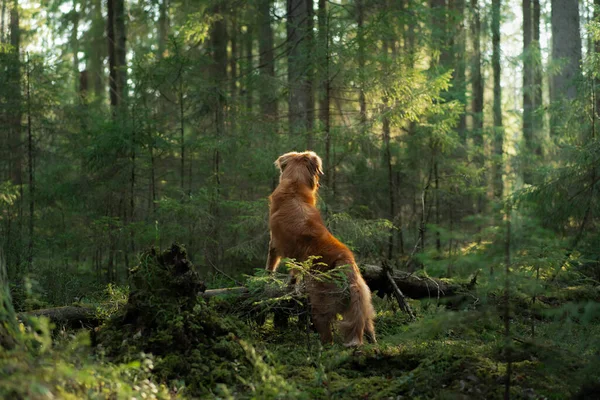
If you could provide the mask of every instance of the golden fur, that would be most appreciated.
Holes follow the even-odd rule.
[[[331,343],[333,339],[331,325],[337,314],[342,314],[343,318],[340,326],[346,346],[354,346],[363,344],[363,336],[366,335],[368,340],[375,341],[375,336],[373,320],[375,315],[371,300],[371,294],[355,262],[352,252],[328,231],[316,206],[316,195],[319,184],[319,175],[323,174],[321,160],[313,151],[285,153],[274,162],[281,172],[279,185],[270,196],[270,217],[269,221],[271,235],[266,270],[275,271],[282,257],[291,258],[302,263],[311,256],[319,256],[318,262],[326,265],[318,269],[327,271],[339,266],[347,265],[348,288],[342,292],[336,283],[307,279],[307,289],[310,301],[313,321],[323,343]]]

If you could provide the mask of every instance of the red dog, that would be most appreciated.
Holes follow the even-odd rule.
[[[311,256],[320,256],[316,269],[327,271],[340,266],[349,266],[346,272],[348,287],[343,289],[337,283],[308,278],[306,283],[312,311],[313,322],[320,336],[322,343],[331,343],[333,339],[331,325],[337,314],[342,314],[341,329],[346,346],[355,346],[363,344],[363,335],[367,334],[367,339],[374,342],[375,336],[373,321],[375,314],[371,301],[371,294],[355,262],[352,252],[331,234],[325,226],[316,205],[316,193],[318,189],[319,175],[323,174],[321,160],[312,150],[303,153],[291,152],[281,156],[274,162],[281,172],[279,185],[270,196],[270,229],[271,237],[266,269],[270,271],[275,271],[282,257],[291,258],[299,262],[305,261]]]

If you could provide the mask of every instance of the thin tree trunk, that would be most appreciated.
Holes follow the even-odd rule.
[[[330,186],[332,161],[331,160],[331,144],[332,140],[331,135],[330,106],[330,100],[331,88],[329,64],[330,63],[329,46],[329,25],[327,4],[326,0],[319,0],[318,5],[318,10],[319,54],[322,54],[322,59],[319,76],[321,88],[319,102],[319,117],[325,138],[325,160],[326,170],[324,178],[325,185]]]
[[[440,198],[439,183],[438,166],[437,153],[436,155],[434,165],[434,173],[435,195],[435,206],[436,212],[435,217],[437,230],[436,233],[436,249],[438,253],[441,253],[441,240],[439,228],[441,223],[440,212]]]
[[[116,46],[115,50],[117,63],[118,89],[118,94],[120,98],[120,106],[127,97],[127,74],[126,47],[126,39],[127,41],[125,18],[126,20],[125,7],[125,0],[108,0],[111,1],[115,1],[115,26],[115,32]]]
[[[26,97],[27,95],[27,123],[28,145],[28,166],[29,200],[29,230],[28,253],[28,265],[31,271],[33,264],[34,242],[34,222],[35,214],[34,216],[35,197],[34,164],[34,157],[33,144],[32,129],[31,106],[31,92],[30,71],[29,60],[27,60],[26,70],[27,88]]]
[[[388,97],[384,90],[383,99],[382,98],[383,105],[382,109],[384,113],[382,123],[382,136],[384,148],[384,159],[388,175],[388,188],[389,210],[389,219],[394,225],[395,215],[395,203],[392,161],[391,159],[390,138],[390,120],[387,114],[389,112]],[[388,251],[387,258],[391,260],[394,253],[394,226],[390,230],[388,240]],[[389,44],[387,39],[383,39],[382,54],[385,58],[389,57]],[[387,63],[389,61],[385,60],[383,61]]]
[[[253,69],[253,27],[248,23],[247,30],[245,36],[245,41],[244,45],[245,49],[246,69],[245,73],[246,79],[246,109],[248,113],[251,113],[253,108],[253,92],[254,90],[253,81],[251,77]]]
[[[183,88],[182,75],[179,78],[179,97],[178,101],[179,105],[179,118],[180,128],[179,126],[180,134],[180,187],[183,194],[184,191],[185,169],[185,153],[186,149],[185,145],[184,126],[184,111],[183,92]]]
[[[272,0],[260,0],[258,5],[260,22],[259,31],[259,70],[261,78],[260,101],[261,115],[268,120],[276,120],[278,113],[278,106],[275,81],[275,69],[273,45],[274,41],[272,24],[270,12]]]
[[[73,27],[70,40],[71,42],[71,47],[73,54],[73,75],[74,89],[75,93],[79,93],[79,80],[80,76],[79,71],[79,41],[78,39],[80,14],[77,10],[77,6],[78,0],[73,0],[72,6],[73,20]],[[81,9],[84,13],[84,4],[81,4]]]
[[[600,77],[596,78],[594,83],[595,85],[595,104],[596,118],[600,118]],[[600,0],[594,0],[595,11],[594,12],[594,20],[600,20]],[[594,48],[596,53],[596,57],[600,57],[600,40],[596,40],[594,43]]]
[[[500,56],[501,52],[500,43],[500,24],[501,0],[492,0],[492,45],[493,49],[492,56],[492,64],[494,85],[493,92],[493,106],[494,124],[493,147],[493,173],[492,182],[494,199],[500,199],[503,195],[503,141],[504,133],[502,113],[501,71]]]
[[[118,0],[107,0],[107,34],[108,48],[109,70],[109,80],[110,104],[113,110],[113,115],[115,115],[115,111],[118,106],[119,102],[118,77],[118,63],[116,55],[115,21],[115,2]]]
[[[507,365],[505,381],[505,388],[504,399],[507,400],[510,398],[510,389],[512,369],[512,355],[510,349],[510,343],[511,339],[510,330],[510,275],[511,253],[511,209],[507,203],[505,208],[506,228],[505,253],[505,281],[504,304],[504,324],[505,346],[505,356],[507,361]]]
[[[164,55],[167,45],[169,27],[168,12],[168,0],[161,0],[159,4],[158,34],[158,58],[161,59]]]
[[[288,75],[289,95],[288,102],[289,124],[289,133],[306,134],[308,148],[312,148],[312,132],[313,105],[312,84],[310,74],[310,64],[309,60],[312,43],[312,30],[313,4],[312,0],[287,0],[287,36],[289,49],[288,56]]]
[[[471,10],[472,14],[471,29],[471,35],[473,52],[471,61],[472,97],[473,129],[473,144],[475,147],[475,152],[474,163],[477,168],[482,168],[484,163],[483,154],[483,119],[484,91],[483,80],[481,70],[481,47],[480,43],[481,27],[480,11],[479,7],[478,0],[471,0]],[[480,193],[477,198],[476,213],[481,214],[483,207],[483,197]]]
[[[9,0],[2,0],[2,4],[0,14],[0,43],[6,43],[5,24],[6,6],[6,2]]]
[[[361,129],[365,132],[367,118],[365,88],[365,45],[364,22],[364,0],[356,0],[357,20],[357,30],[358,52],[358,60],[359,92],[359,99],[360,113],[359,120],[361,125]]]
[[[8,93],[10,93],[8,114],[10,121],[9,130],[10,134],[9,145],[9,156],[10,160],[9,169],[9,174],[14,185],[22,185],[22,161],[23,157],[22,140],[22,110],[20,45],[20,38],[21,34],[18,7],[16,0],[10,12],[10,43],[12,47],[11,58],[7,70],[8,74]]]
[[[539,142],[535,144],[534,153],[538,156],[542,155],[541,136],[543,129],[543,114],[536,111],[542,106],[543,96],[542,87],[543,89],[543,71],[541,54],[540,33],[540,16],[541,12],[540,7],[540,0],[533,0],[532,6],[533,16],[532,24],[533,26],[533,48],[534,52],[533,67],[533,90],[532,97],[534,114],[532,119],[534,136]]]
[[[455,30],[456,34],[453,40],[453,48],[455,68],[453,76],[453,85],[455,93],[455,98],[460,101],[463,105],[467,103],[466,88],[466,62],[465,58],[466,50],[466,34],[464,22],[465,6],[465,0],[449,0],[449,8],[454,19],[453,22],[456,26]],[[466,145],[466,131],[467,127],[466,120],[466,112],[460,114],[457,130],[462,143]]]
[[[230,83],[230,87],[229,94],[231,99],[231,103],[235,106],[236,102],[237,90],[237,81],[238,77],[237,66],[237,58],[236,58],[238,42],[238,26],[236,12],[234,9],[231,18],[231,31],[229,39],[230,39],[230,57],[229,61]],[[232,130],[234,126],[233,114],[231,117],[230,126]]]
[[[523,0],[522,6],[523,12],[523,90],[523,136],[527,153],[526,158],[530,156],[534,147],[535,139],[533,135],[533,125],[532,121],[533,109],[533,102],[532,98],[533,86],[533,61],[531,46],[533,33],[532,26],[532,0]],[[529,171],[529,166],[525,165],[524,177],[525,183],[531,183]]]
[[[19,342],[18,336],[19,328],[16,315],[14,309],[10,292],[8,274],[6,268],[6,263],[2,249],[0,246],[0,349],[5,350],[10,350],[17,346]]]
[[[92,0],[93,9],[91,19],[92,17],[90,32],[91,37],[89,41],[89,47],[88,52],[89,56],[87,68],[93,82],[94,94],[99,103],[103,103],[105,96],[105,85],[103,61],[106,54],[106,48],[102,45],[104,42],[104,34],[102,10],[102,0]]]

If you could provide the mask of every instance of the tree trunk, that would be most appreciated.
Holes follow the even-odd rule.
[[[22,139],[22,110],[21,79],[20,42],[20,31],[19,14],[16,0],[14,6],[10,12],[10,43],[12,47],[7,70],[8,83],[7,87],[9,95],[8,101],[9,105],[7,112],[9,123],[9,174],[14,185],[22,185],[22,162],[23,158]]]
[[[552,34],[552,59],[556,62],[562,60],[565,64],[561,71],[553,77],[552,81],[551,100],[556,101],[563,97],[567,99],[574,99],[577,95],[577,80],[581,78],[582,73],[580,64],[582,57],[582,42],[580,32],[579,0],[551,0],[552,10],[551,14]]]
[[[168,12],[168,0],[160,0],[159,7],[158,32],[158,57],[159,59],[163,58],[167,45],[169,27]]]
[[[72,24],[71,38],[70,39],[71,45],[71,49],[73,53],[73,80],[74,84],[73,86],[75,93],[79,93],[79,80],[80,76],[79,71],[79,38],[78,40],[79,26],[80,14],[77,10],[77,6],[78,0],[73,0],[71,13],[73,17]],[[84,5],[81,5],[81,10],[84,11],[83,9]]]
[[[126,18],[125,9],[125,0],[113,0],[115,3],[115,28],[116,50],[116,54],[118,73],[118,92],[122,103],[127,97],[127,78],[128,74],[127,72],[126,49],[126,26],[125,22]]]
[[[105,96],[105,82],[103,61],[106,56],[106,48],[102,46],[104,39],[104,34],[102,10],[102,0],[93,0],[93,8],[91,18],[91,27],[89,32],[90,36],[88,43],[88,52],[89,56],[87,69],[92,80],[95,97],[99,103],[103,103]]]
[[[533,69],[534,69],[531,45],[533,33],[532,24],[532,0],[523,0],[522,4],[523,16],[523,137],[525,144],[526,153],[524,158],[527,159],[533,155],[533,151],[536,141],[533,134],[533,101],[532,97],[533,91]],[[531,184],[529,163],[525,163],[523,176],[525,183]]]
[[[600,117],[600,76],[595,81],[595,100],[596,122]],[[600,18],[600,0],[594,0],[595,9],[594,14],[594,20],[598,21]],[[596,53],[596,57],[600,57],[600,39],[594,42],[594,48]]]
[[[107,36],[108,42],[109,72],[110,102],[113,109],[113,114],[116,118],[118,108],[122,106],[127,94],[126,39],[125,16],[124,0],[107,0]]]
[[[453,18],[452,22],[456,28],[454,31],[453,48],[455,68],[453,76],[453,86],[455,94],[455,98],[465,106],[467,102],[466,89],[466,67],[467,63],[465,58],[466,50],[466,33],[464,20],[465,16],[465,0],[449,0],[449,7]],[[465,144],[466,140],[466,131],[467,127],[466,120],[466,114],[464,111],[460,116],[457,130],[462,143]],[[464,106],[460,107],[464,110]]]
[[[0,43],[6,43],[5,26],[6,4],[6,2],[9,0],[2,0],[2,4],[0,14]]]
[[[325,139],[325,161],[326,169],[324,177],[325,184],[329,187],[331,182],[331,171],[332,167],[331,152],[332,139],[331,134],[330,108],[331,88],[330,76],[329,33],[329,24],[327,2],[326,0],[319,0],[318,5],[318,30],[319,54],[322,61],[319,64],[320,91],[319,96],[319,118]]]
[[[246,78],[246,109],[248,113],[251,113],[253,108],[253,99],[254,83],[251,77],[253,69],[253,34],[254,29],[252,25],[248,23],[246,33],[244,39],[245,56],[246,64],[245,74]]]
[[[532,94],[534,114],[533,119],[533,128],[534,136],[538,141],[534,149],[536,155],[542,155],[541,136],[543,125],[543,115],[535,111],[542,106],[543,97],[542,94],[543,71],[541,54],[540,33],[540,0],[533,0],[532,6],[533,10],[533,46],[534,54],[533,85],[534,85]]]
[[[213,83],[215,92],[215,116],[217,141],[220,142],[225,132],[225,98],[223,95],[223,86],[227,77],[226,73],[227,69],[227,45],[228,41],[225,21],[222,19],[214,22],[210,37],[212,52],[213,65],[212,72]],[[218,169],[218,164],[220,158],[218,144],[217,146],[217,153],[215,161],[215,169]],[[217,6],[214,13],[222,13],[221,7]]]
[[[30,71],[29,60],[27,60],[26,70],[27,86],[26,94],[27,98],[27,131],[28,145],[27,149],[28,161],[28,173],[29,195],[29,227],[28,250],[28,267],[31,272],[33,265],[34,243],[34,220],[35,192],[34,169],[34,155],[32,131],[31,102],[31,92]]]
[[[15,312],[13,306],[9,286],[4,255],[0,247],[0,349],[7,350],[13,349],[18,343],[18,336],[19,329]]]
[[[361,126],[363,133],[366,129],[367,114],[366,107],[365,84],[365,45],[364,22],[364,0],[356,0],[357,22],[358,61],[359,101],[360,112],[359,119]]]
[[[115,17],[115,2],[118,0],[107,0],[107,34],[108,48],[109,70],[109,80],[110,104],[113,110],[113,116],[115,111],[119,104],[118,73],[118,63],[116,55]]]
[[[492,21],[491,25],[492,31],[492,64],[494,85],[493,90],[493,108],[494,122],[493,147],[493,174],[492,181],[494,198],[498,200],[502,198],[503,194],[503,141],[504,133],[502,113],[501,71],[500,56],[501,52],[500,45],[500,27],[501,5],[501,0],[492,0]]]
[[[484,88],[481,70],[481,48],[480,44],[481,26],[480,12],[478,0],[471,0],[471,36],[473,52],[471,61],[472,97],[473,128],[472,126],[473,143],[475,150],[475,155],[473,160],[476,168],[482,168],[484,163],[483,152],[483,117],[484,95]],[[482,195],[478,195],[476,207],[476,213],[481,213],[483,206],[483,199]]]
[[[259,29],[259,51],[260,55],[259,60],[259,70],[261,78],[260,97],[260,107],[262,116],[268,120],[275,120],[278,115],[278,108],[277,89],[275,81],[275,73],[274,52],[273,47],[274,41],[274,37],[270,12],[272,0],[260,0],[258,5],[260,22]]]
[[[395,214],[395,196],[392,161],[390,143],[390,120],[388,115],[389,109],[387,92],[384,91],[382,101],[383,105],[382,109],[383,113],[382,126],[382,140],[384,148],[384,158],[385,166],[387,170],[388,186],[389,214],[389,220],[394,224]],[[388,250],[387,259],[392,260],[394,253],[394,228],[391,228],[389,233],[388,242]],[[387,39],[383,39],[382,54],[384,58],[384,62],[388,63],[387,57],[389,57],[389,44]],[[384,70],[386,67],[384,64]]]
[[[289,49],[288,54],[288,74],[289,96],[288,101],[289,123],[289,131],[293,134],[306,134],[307,140],[307,148],[312,148],[313,107],[313,96],[312,91],[310,54],[312,50],[313,6],[313,0],[287,0],[287,36]]]

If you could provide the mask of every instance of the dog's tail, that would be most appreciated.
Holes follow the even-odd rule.
[[[375,311],[372,304],[371,293],[358,268],[355,263],[351,263],[352,268],[348,274],[348,279],[350,295],[350,304],[342,314],[343,320],[340,324],[340,329],[344,338],[345,346],[360,346],[363,342],[363,337],[365,334],[370,342],[376,342],[375,336],[374,325]]]

